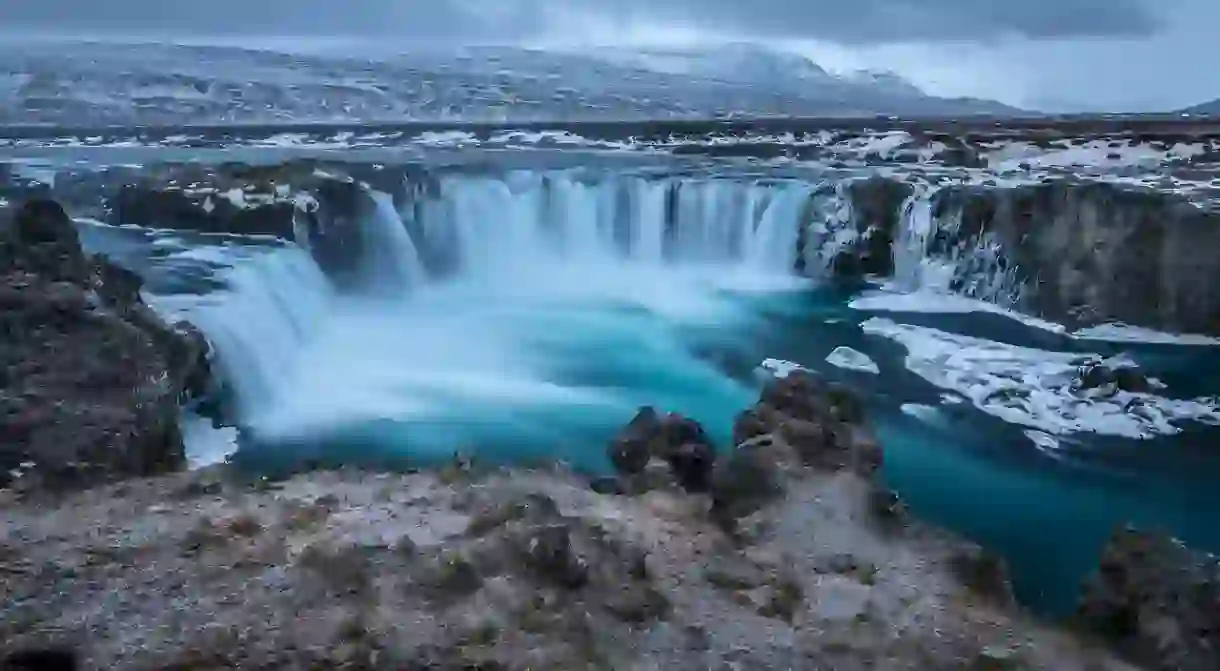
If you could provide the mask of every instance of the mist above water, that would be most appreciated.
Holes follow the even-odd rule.
[[[798,233],[810,191],[809,184],[711,179],[653,180],[628,177],[581,181],[568,175],[523,173],[506,178],[461,176],[441,179],[437,194],[420,209],[398,213],[389,194],[373,193],[377,208],[361,226],[372,251],[362,270],[366,280],[359,291],[337,292],[304,249],[279,249],[228,271],[229,296],[188,308],[216,346],[235,417],[251,443],[306,452],[357,449],[424,460],[450,455],[457,446],[519,459],[523,452],[558,454],[600,468],[601,450],[571,451],[581,436],[603,436],[645,404],[683,410],[705,421],[727,439],[733,415],[750,401],[754,390],[708,361],[708,344],[758,324],[758,298],[790,293],[809,284],[794,273]]]

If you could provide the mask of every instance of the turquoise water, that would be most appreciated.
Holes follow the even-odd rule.
[[[695,417],[726,447],[734,417],[758,397],[758,363],[768,356],[798,362],[856,389],[866,398],[886,450],[884,477],[921,515],[1004,553],[1013,567],[1021,599],[1046,613],[1066,611],[1110,530],[1127,521],[1172,532],[1201,548],[1220,551],[1220,530],[1210,517],[1220,504],[1218,430],[1194,426],[1176,436],[1139,440],[1083,434],[1065,438],[1057,449],[1041,449],[1018,428],[965,404],[944,403],[944,392],[906,368],[904,346],[860,329],[871,315],[848,307],[857,290],[834,290],[755,268],[711,263],[678,265],[518,255],[505,267],[378,298],[337,295],[301,250],[246,241],[184,238],[86,227],[86,243],[112,253],[144,273],[158,308],[194,319],[220,348],[230,415],[244,427],[235,463],[268,472],[307,461],[404,467],[448,459],[457,450],[491,462],[517,463],[558,457],[587,472],[606,471],[605,443],[644,404]],[[1168,394],[1190,397],[1219,393],[1214,377],[1199,372],[1220,370],[1220,349],[1166,345],[1123,345],[1078,341],[987,312],[886,314],[895,321],[1045,351],[1128,353],[1169,384]],[[830,366],[825,357],[842,345],[867,354],[881,369],[877,376]],[[928,406],[916,415],[902,411],[907,403]]]

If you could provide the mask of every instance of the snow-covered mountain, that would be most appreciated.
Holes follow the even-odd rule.
[[[703,118],[715,116],[924,115],[1011,114],[1017,111],[993,101],[931,97],[889,72],[836,77],[804,57],[744,44],[701,50],[647,50],[598,49],[580,53],[505,47],[478,47],[393,54],[295,53],[224,46],[45,42],[0,45],[0,124],[44,123],[61,125],[235,123],[256,122],[446,120],[497,121],[670,118]]]
[[[1196,114],[1220,116],[1220,99],[1216,99],[1186,108],[1183,113]]]
[[[811,60],[800,55],[771,50],[748,43],[734,43],[714,48],[694,49],[627,49],[603,48],[588,52],[608,61],[653,71],[723,82],[760,86],[780,90],[796,88],[835,85],[840,81]]]

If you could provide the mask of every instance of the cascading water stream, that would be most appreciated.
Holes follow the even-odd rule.
[[[747,295],[802,286],[794,271],[798,232],[806,215],[811,186],[793,181],[516,171],[502,175],[445,174],[426,191],[412,191],[398,208],[390,194],[371,192],[375,206],[359,226],[366,249],[359,275],[365,280],[336,293],[304,253],[289,248],[228,273],[229,291],[214,305],[195,306],[193,318],[210,336],[221,358],[248,441],[311,450],[320,443],[425,456],[451,452],[458,443],[516,442],[512,452],[555,449],[578,435],[599,435],[622,423],[642,403],[688,410],[727,434],[731,418],[753,393],[697,355],[699,333],[732,332],[754,323]]]
[[[397,289],[401,289],[421,286],[426,280],[426,275],[414,242],[404,225],[390,195],[379,191],[372,191],[371,195],[376,205],[374,213],[365,227],[366,242],[370,251],[369,270],[373,285]]]
[[[1021,283],[1017,269],[1005,260],[1004,249],[988,235],[962,236],[961,209],[950,207],[938,215],[935,206],[936,190],[918,187],[915,193],[903,203],[897,238],[893,247],[894,276],[891,285],[903,291],[922,291],[960,294],[1008,308],[1018,306],[1021,295]]]

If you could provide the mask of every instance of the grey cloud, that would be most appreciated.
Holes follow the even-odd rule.
[[[1005,35],[1044,38],[1095,36],[1139,36],[1154,33],[1160,23],[1153,8],[1168,0],[566,0],[501,0],[481,3],[476,0],[364,0],[344,3],[339,0],[210,0],[206,2],[162,0],[10,0],[0,4],[0,26],[63,32],[114,34],[201,35],[365,35],[466,40],[513,40],[539,36],[582,14],[613,20],[628,17],[636,22],[679,25],[742,38],[815,38],[850,43],[957,40],[986,40]]]

